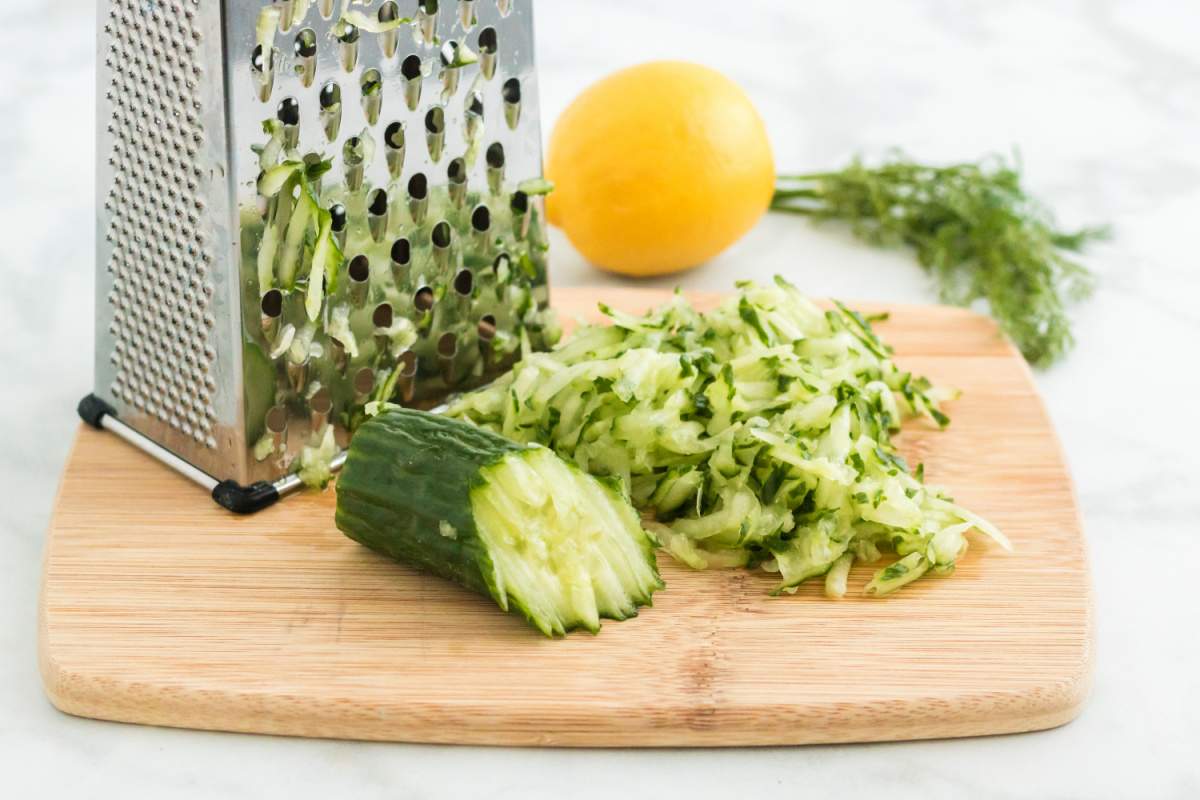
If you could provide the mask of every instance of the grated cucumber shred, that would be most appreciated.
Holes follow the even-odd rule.
[[[302,449],[293,465],[301,481],[310,488],[323,489],[333,477],[332,463],[339,451],[332,425],[326,424],[322,429],[313,433],[309,441]]]
[[[866,317],[840,304],[825,311],[780,277],[772,287],[740,282],[737,295],[708,313],[696,312],[679,293],[670,303],[639,317],[601,306],[612,325],[583,325],[570,339],[549,353],[527,353],[510,373],[488,386],[455,399],[446,413],[519,441],[544,444],[593,474],[618,478],[663,548],[677,560],[696,569],[741,566],[758,567],[781,577],[775,592],[793,592],[804,580],[825,575],[828,596],[843,596],[852,563],[876,561],[886,549],[900,558],[877,572],[864,591],[882,596],[928,573],[948,574],[967,548],[966,532],[974,528],[1011,550],[1003,533],[923,481],[923,468],[911,471],[890,440],[904,417],[922,417],[943,428],[949,423],[940,403],[954,396],[899,368]]]

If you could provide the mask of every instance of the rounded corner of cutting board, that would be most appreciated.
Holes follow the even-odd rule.
[[[86,677],[71,667],[64,665],[63,658],[56,650],[49,630],[45,606],[46,576],[43,570],[42,587],[43,596],[39,600],[39,618],[37,642],[38,667],[44,694],[53,707],[64,713],[79,716],[89,716],[85,709],[86,699],[81,703],[81,697],[86,698],[92,694]]]
[[[886,600],[825,602],[816,588],[785,599],[766,597],[765,578],[733,570],[694,573],[667,563],[668,587],[645,614],[592,636],[547,643],[467,593],[367,553],[335,531],[330,494],[294,497],[250,518],[227,516],[191,484],[109,434],[81,428],[66,466],[46,542],[39,626],[39,665],[49,701],[68,714],[129,722],[260,733],[449,743],[572,746],[770,745],[933,738],[1031,731],[1064,725],[1079,714],[1090,688],[1093,651],[1090,577],[1074,492],[1055,437],[1024,361],[991,325],[955,309],[873,304],[895,312],[883,331],[902,362],[967,390],[946,433],[916,429],[900,443],[916,449],[935,480],[1013,535],[1018,551],[1006,557],[985,545],[973,549],[953,579],[932,581]],[[669,291],[626,289],[557,290],[554,301],[564,314],[589,313],[599,301],[634,312],[669,298]],[[132,515],[119,490],[132,479],[145,488],[139,516]],[[632,676],[613,697],[611,670]],[[489,668],[471,667],[482,655]]]

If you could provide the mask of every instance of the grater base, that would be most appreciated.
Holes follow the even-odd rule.
[[[90,394],[81,399],[77,407],[80,418],[91,427],[110,431],[138,449],[208,490],[217,504],[237,514],[250,514],[269,507],[286,494],[299,488],[303,483],[292,473],[272,483],[261,480],[246,486],[229,479],[220,481],[181,458],[149,437],[121,421],[112,406],[94,394]],[[345,456],[344,450],[332,461],[331,468],[336,471],[344,464]]]

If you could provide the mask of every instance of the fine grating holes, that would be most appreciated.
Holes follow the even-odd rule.
[[[216,411],[191,387],[202,387],[216,355],[207,338],[215,323],[207,309],[213,292],[205,265],[211,258],[211,222],[201,213],[210,179],[195,158],[205,140],[197,78],[202,74],[200,45],[204,40],[191,7],[183,6],[182,16],[157,7],[148,14],[130,0],[110,4],[111,22],[104,26],[107,120],[102,122],[112,180],[102,204],[110,249],[105,269],[112,278],[110,331],[125,370],[114,398],[153,415],[163,423],[212,448],[216,443],[198,432],[209,428]],[[251,76],[260,101],[270,99],[276,51],[254,48],[250,58]],[[198,408],[190,417],[183,409]]]

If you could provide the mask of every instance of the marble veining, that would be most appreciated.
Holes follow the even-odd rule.
[[[1094,567],[1098,641],[1095,689],[1081,719],[1056,731],[998,738],[884,745],[719,751],[534,751],[309,741],[153,729],[74,719],[55,712],[42,696],[35,658],[36,600],[42,539],[58,476],[74,427],[73,405],[91,382],[95,3],[87,0],[4,4],[0,9],[0,253],[0,374],[5,374],[0,461],[5,503],[0,535],[0,759],[11,796],[438,797],[623,796],[633,789],[646,795],[707,797],[886,793],[895,798],[1194,797],[1200,795],[1200,607],[1189,576],[1200,558],[1200,435],[1193,420],[1200,390],[1195,349],[1200,343],[1200,264],[1195,237],[1200,211],[1200,7],[1175,0],[1094,0],[994,3],[863,0],[845,3],[721,2],[659,3],[540,0],[536,15],[542,106],[550,122],[585,84],[616,68],[653,57],[701,60],[728,73],[746,87],[768,122],[780,170],[808,171],[897,145],[922,158],[948,160],[1019,147],[1031,184],[1069,224],[1110,221],[1118,236],[1088,257],[1102,281],[1095,298],[1075,311],[1079,347],[1066,362],[1036,375],[1075,475]],[[791,218],[768,218],[729,251],[691,274],[647,283],[720,290],[737,278],[784,274],[813,294],[900,302],[932,302],[931,286],[906,253],[862,248],[836,227],[816,228]],[[619,282],[588,267],[556,231],[550,279],[560,285]]]

